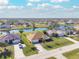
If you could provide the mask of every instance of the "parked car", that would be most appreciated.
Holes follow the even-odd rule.
[[[23,46],[20,42],[19,44],[19,48],[22,49],[23,49]]]

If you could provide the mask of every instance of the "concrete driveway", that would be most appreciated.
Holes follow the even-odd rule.
[[[38,50],[39,53],[43,53],[48,51],[42,47],[41,44],[35,44],[35,46]]]
[[[14,59],[26,59],[26,57],[23,53],[22,49],[19,48],[19,44],[15,45],[14,46]]]

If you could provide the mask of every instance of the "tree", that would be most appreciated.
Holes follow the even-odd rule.
[[[22,34],[23,32],[23,30],[18,31]]]
[[[36,28],[34,23],[32,23],[33,30],[34,32]]]
[[[51,25],[47,28],[50,30],[54,29],[53,28]]]

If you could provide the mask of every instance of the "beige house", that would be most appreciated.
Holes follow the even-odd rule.
[[[32,32],[28,34],[27,37],[32,43],[38,43],[44,39],[44,40],[48,40],[50,38],[42,32]]]
[[[41,32],[32,32],[28,34],[27,37],[32,43],[37,42],[38,42],[42,39],[44,34]]]

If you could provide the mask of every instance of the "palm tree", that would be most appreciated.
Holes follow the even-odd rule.
[[[51,25],[47,28],[50,30],[54,29],[53,28]]]
[[[34,23],[32,22],[33,31],[35,31],[36,28]]]
[[[55,29],[60,26],[59,24],[55,23],[52,27]]]
[[[23,30],[18,31],[22,34],[23,32]]]
[[[23,34],[23,30],[19,30],[20,36],[21,38]]]

